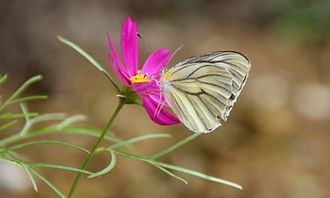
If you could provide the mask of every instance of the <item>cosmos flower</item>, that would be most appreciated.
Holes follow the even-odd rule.
[[[176,117],[165,108],[163,107],[168,105],[161,93],[160,87],[157,85],[156,81],[160,79],[159,74],[162,67],[166,66],[170,58],[169,52],[165,49],[159,49],[152,53],[146,60],[141,69],[138,66],[138,46],[137,23],[132,20],[129,16],[124,22],[122,26],[121,37],[121,46],[123,61],[119,58],[117,51],[112,43],[109,33],[107,35],[110,51],[108,54],[112,67],[114,71],[125,85],[132,88],[140,97],[149,116],[155,123],[162,125],[172,125],[180,122]]]

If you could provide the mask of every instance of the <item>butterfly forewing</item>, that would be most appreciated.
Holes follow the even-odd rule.
[[[221,125],[220,119],[226,120],[232,107],[244,84],[251,66],[247,58],[240,54],[235,52],[214,52],[199,56],[188,58],[167,71],[167,72],[161,79],[161,84],[162,90],[167,101],[177,116],[186,127],[195,132],[204,133],[212,131]]]

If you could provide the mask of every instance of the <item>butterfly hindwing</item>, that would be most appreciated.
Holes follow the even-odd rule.
[[[214,52],[199,56],[188,58],[167,71],[167,79],[161,78],[162,90],[167,101],[179,119],[191,130],[195,132],[204,133],[212,131],[221,125],[220,119],[226,120],[229,113],[246,80],[249,70],[251,66],[247,58],[240,54],[235,52]]]

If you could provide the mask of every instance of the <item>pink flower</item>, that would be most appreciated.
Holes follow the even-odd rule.
[[[132,88],[140,97],[150,118],[156,123],[162,125],[172,125],[180,122],[176,117],[162,106],[168,106],[163,96],[161,96],[161,91],[155,80],[159,80],[159,75],[160,69],[166,65],[170,58],[169,52],[165,49],[158,49],[149,56],[145,62],[141,70],[139,70],[138,63],[138,47],[137,24],[129,16],[122,25],[121,38],[121,47],[123,59],[123,63],[117,53],[111,41],[109,33],[108,35],[107,33],[108,43],[110,47],[110,51],[108,54],[113,70],[117,74],[124,84]]]

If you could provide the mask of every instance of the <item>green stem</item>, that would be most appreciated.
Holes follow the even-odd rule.
[[[102,142],[106,134],[111,126],[113,122],[124,105],[125,103],[122,101],[120,101],[116,109],[108,122],[102,132],[95,144],[91,150],[89,154],[83,163],[83,164],[81,167],[82,170],[84,170],[87,168],[88,164],[92,158],[98,148]],[[68,198],[71,198],[82,176],[82,174],[78,172],[73,183],[71,187],[70,191],[68,195]]]
[[[184,144],[185,144],[190,141],[194,139],[203,133],[195,133],[189,136],[177,143],[163,150],[148,158],[149,159],[150,159],[154,160],[159,158],[171,152]]]

